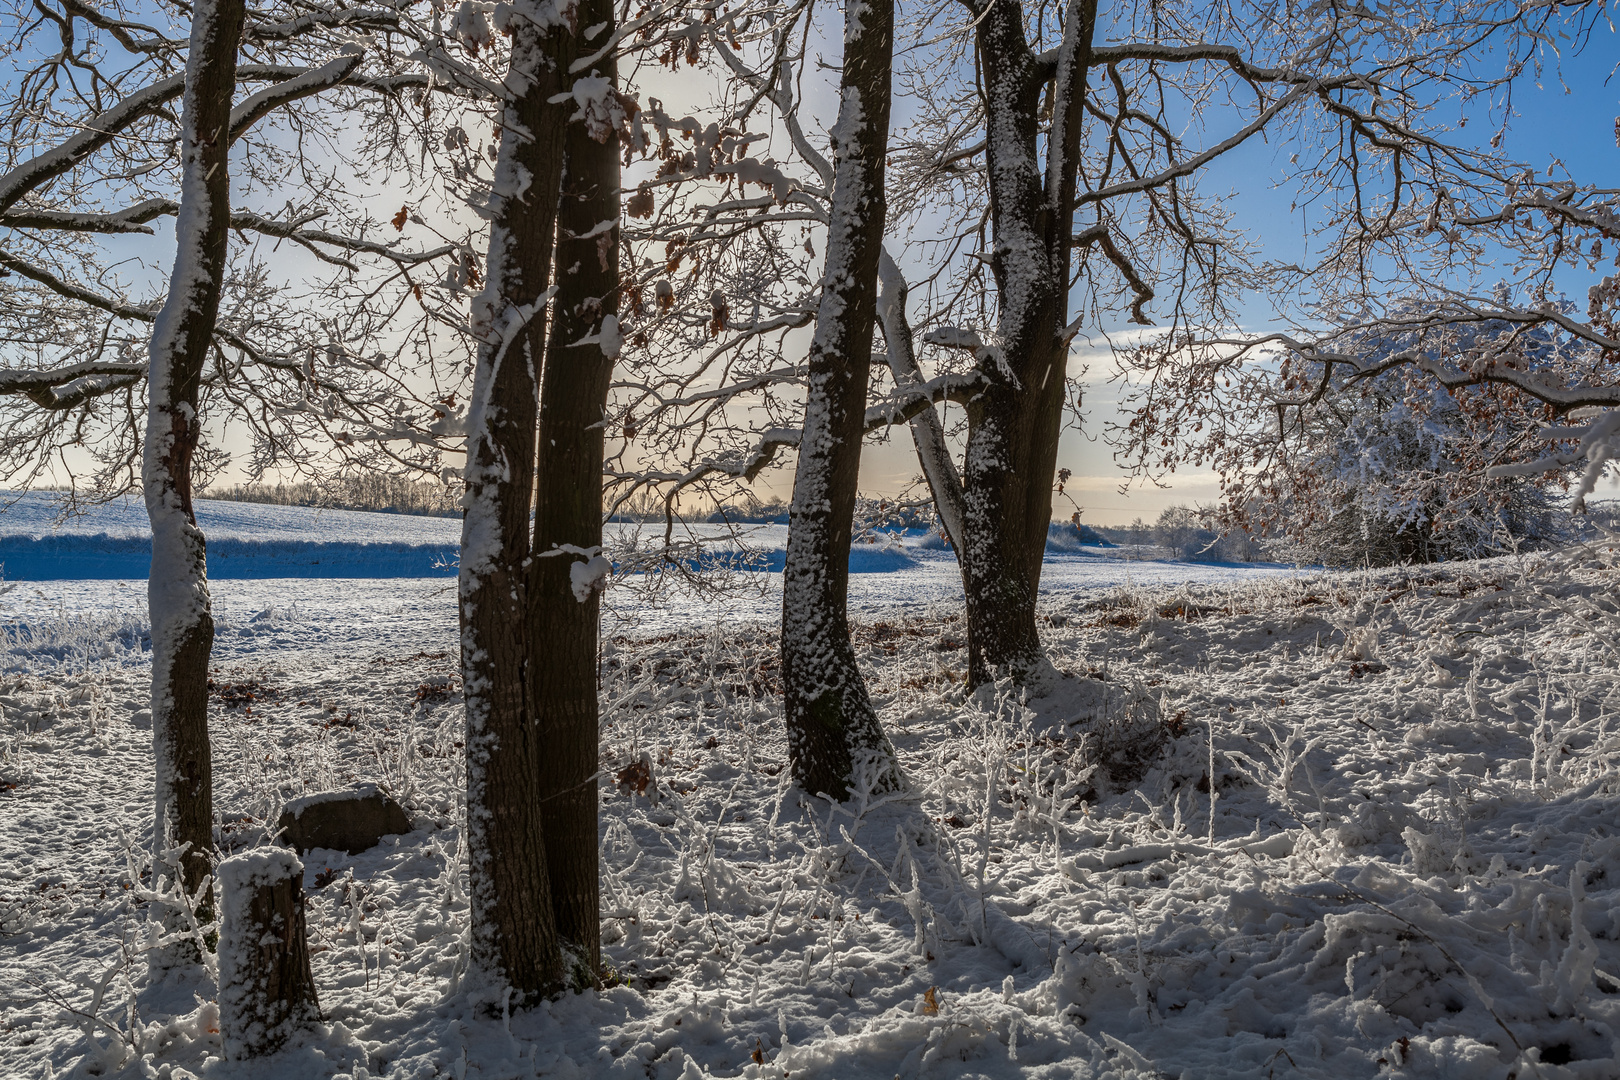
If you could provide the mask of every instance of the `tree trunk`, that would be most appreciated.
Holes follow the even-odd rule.
[[[961,479],[952,458],[939,415],[931,405],[918,413],[909,423],[915,447],[945,535],[954,547],[959,547],[964,530],[965,500]],[[888,361],[897,389],[906,389],[923,381],[915,356],[912,331],[905,310],[908,292],[907,282],[888,253],[884,251],[880,259],[878,315],[885,340]]]
[[[534,552],[529,575],[530,688],[541,748],[538,791],[544,807],[544,834],[558,935],[589,971],[581,974],[594,984],[600,967],[600,911],[598,869],[599,744],[596,658],[601,585],[609,568],[602,554],[602,506],[603,418],[611,374],[618,351],[620,173],[615,62],[610,56],[580,78],[581,94],[592,102],[585,116],[567,124],[557,233],[558,289],[541,385]],[[614,31],[613,0],[582,0],[576,14],[582,25],[600,26],[599,41]]]
[[[987,116],[987,156],[995,246],[992,264],[999,296],[997,344],[980,363],[989,386],[969,407],[969,436],[964,465],[964,539],[957,547],[964,567],[969,630],[969,679],[974,687],[1004,676],[1025,682],[1047,667],[1035,624],[1035,607],[1049,521],[1066,377],[1069,260],[1083,98],[1096,12],[1095,0],[1076,0],[1067,9],[1055,76],[1048,77],[1025,41],[1023,14],[1018,4],[998,1],[977,21],[977,52]],[[1039,107],[1050,80],[1054,114],[1044,177],[1037,149]]]
[[[212,775],[207,716],[207,675],[214,630],[206,572],[205,540],[195,518],[192,502],[192,461],[202,431],[198,408],[203,367],[212,343],[226,262],[230,216],[227,132],[236,77],[236,50],[245,17],[244,0],[200,0],[193,9],[182,112],[180,207],[176,223],[177,253],[165,303],[154,323],[148,380],[149,405],[142,471],[143,491],[153,535],[149,596],[153,651],[151,697],[156,774],[154,843],[157,853],[184,843],[181,878],[188,894],[195,895],[211,871],[209,854],[213,847]],[[197,907],[199,921],[212,922],[214,901],[210,887]],[[179,958],[154,957],[160,965]]]
[[[219,864],[223,908],[219,946],[219,1020],[226,1060],[238,1060],[270,1054],[281,1047],[298,1027],[321,1017],[310,964],[306,933],[302,862],[290,852],[279,848],[263,848],[232,857]]]
[[[782,653],[785,710],[794,780],[806,791],[844,798],[858,770],[873,770],[869,781],[882,788],[900,784],[892,752],[878,722],[857,664],[847,624],[848,564],[876,305],[876,283],[885,219],[885,158],[890,107],[893,0],[846,5],[845,48],[839,116],[833,132],[834,177],[822,296],[807,361],[809,375],[804,425],[796,473],[784,574]]]
[[[480,336],[468,422],[465,507],[459,588],[464,696],[466,712],[467,847],[471,909],[470,980],[488,1003],[500,1008],[512,991],[521,1005],[561,988],[563,975],[550,890],[541,803],[535,789],[542,755],[527,683],[526,585],[537,410],[537,377],[544,344],[544,308],[551,265],[566,109],[549,101],[562,90],[574,47],[572,29],[515,19],[508,87],[515,88],[502,116],[502,136],[494,183],[486,288],[474,302],[473,327]]]

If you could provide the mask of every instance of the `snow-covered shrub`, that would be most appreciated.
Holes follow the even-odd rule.
[[[1504,408],[1488,390],[1452,394],[1437,388],[1418,398],[1398,373],[1369,382],[1347,412],[1317,416],[1298,464],[1291,497],[1283,509],[1286,533],[1304,560],[1332,565],[1389,565],[1484,557],[1516,550],[1545,548],[1563,539],[1569,530],[1557,496],[1534,478],[1486,476],[1493,455],[1492,444],[1503,434]]]

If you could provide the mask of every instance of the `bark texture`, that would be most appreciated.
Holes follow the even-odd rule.
[[[617,68],[610,56],[581,76],[597,89],[607,80],[607,93],[596,98],[608,114],[595,113],[568,123],[558,215],[557,284],[550,338],[541,382],[534,549],[529,578],[530,689],[542,751],[537,775],[557,932],[595,979],[600,966],[600,910],[598,872],[598,751],[597,650],[601,581],[603,418],[610,379],[618,349],[620,162],[615,122]],[[614,32],[612,0],[582,0],[577,10],[581,25],[602,26],[597,41]]]
[[[552,904],[541,802],[535,790],[543,753],[528,683],[527,584],[538,389],[567,108],[549,100],[563,91],[575,47],[572,26],[513,19],[514,34],[493,200],[485,290],[474,304],[474,327],[481,335],[469,415],[465,505],[459,595],[467,734],[468,859],[471,908],[470,977],[497,1006],[513,991],[518,1005],[559,990],[564,974]]]
[[[833,132],[834,179],[822,295],[809,353],[806,410],[795,480],[785,567],[781,650],[790,758],[795,780],[805,791],[845,798],[857,769],[873,769],[878,786],[899,784],[891,748],[879,725],[857,663],[847,624],[848,565],[876,306],[876,286],[886,212],[884,189],[892,59],[893,5],[889,0],[847,5],[839,117]]]
[[[176,223],[177,255],[165,302],[155,321],[149,356],[149,401],[141,482],[154,538],[148,595],[153,643],[151,703],[156,774],[154,843],[158,851],[186,843],[181,876],[188,893],[194,896],[210,873],[213,833],[211,754],[207,722],[207,672],[214,632],[206,570],[205,541],[192,509],[192,464],[201,431],[198,407],[201,381],[218,314],[230,226],[228,132],[245,6],[243,0],[201,0],[194,6],[182,109],[180,206]],[[212,888],[199,903],[198,918],[213,921]]]
[[[964,463],[964,534],[958,545],[967,597],[970,683],[976,686],[1003,676],[1023,681],[1042,669],[1045,657],[1036,631],[1035,606],[1052,502],[1052,486],[1062,419],[1068,347],[1068,290],[1071,238],[1085,81],[1096,17],[1096,0],[1076,0],[1068,6],[1054,74],[1028,47],[1021,5],[999,1],[983,10],[969,4],[977,17],[977,52],[987,118],[987,156],[994,247],[991,264],[999,294],[997,341],[979,360],[989,387],[968,406],[969,434]],[[1044,170],[1038,149],[1039,113],[1049,85],[1053,115]]]

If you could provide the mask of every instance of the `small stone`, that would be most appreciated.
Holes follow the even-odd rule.
[[[411,830],[409,816],[401,805],[376,785],[367,783],[347,789],[305,796],[287,803],[278,821],[284,841],[303,855],[315,847],[358,854],[377,845],[383,836],[406,833]]]

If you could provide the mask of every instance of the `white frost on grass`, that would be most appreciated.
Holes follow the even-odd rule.
[[[220,674],[274,686],[251,710],[216,704],[222,841],[229,851],[257,844],[286,795],[409,768],[420,830],[364,854],[306,867],[313,967],[328,1022],[262,1066],[265,1079],[370,1075],[768,1077],[1132,1077],[1380,1076],[1613,1077],[1620,1068],[1609,1032],[1620,1022],[1620,828],[1615,827],[1620,748],[1615,554],[1549,558],[1541,575],[1510,559],[1409,571],[1278,576],[1202,586],[1143,580],[1153,564],[1132,564],[1133,583],[1043,593],[1043,634],[1058,667],[1097,676],[1074,693],[1024,706],[1003,691],[963,697],[964,630],[952,604],[917,615],[920,571],[904,572],[854,626],[861,661],[916,798],[803,804],[787,784],[771,627],[710,610],[710,632],[646,623],[646,636],[604,641],[602,797],[604,956],[628,983],[501,1020],[480,1015],[454,987],[468,912],[458,822],[460,714],[454,697],[417,696],[454,666],[453,599],[391,622],[385,597],[318,582],[228,584],[218,598],[224,626],[264,608],[269,588],[294,589],[317,650],[295,636],[235,645]],[[108,660],[65,671],[55,662],[0,683],[0,766],[18,756],[0,825],[0,1075],[66,1073],[91,1048],[67,1009],[85,1010],[132,914],[116,830],[145,822],[145,741],[121,719],[141,703],[141,668]],[[141,1046],[121,1075],[222,1069],[206,983],[147,985],[135,971]],[[102,998],[102,1019],[128,1034],[126,1002]],[[1136,755],[1124,735],[1157,730],[1170,737]],[[1354,644],[1378,623],[1376,660]]]

